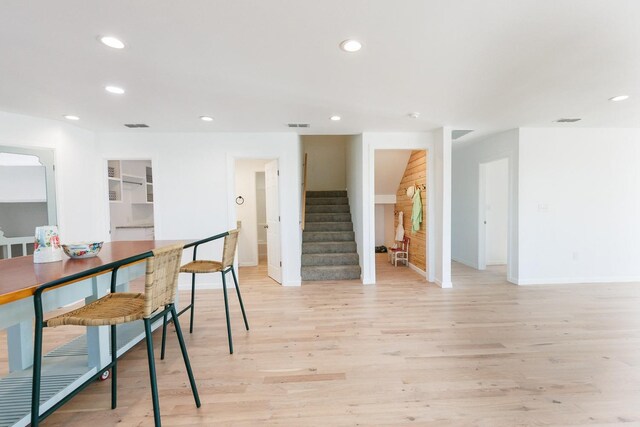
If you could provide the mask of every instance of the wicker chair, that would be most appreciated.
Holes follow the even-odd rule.
[[[46,320],[43,326],[52,327],[67,325],[90,326],[111,326],[111,362],[107,367],[101,368],[101,372],[112,368],[112,410],[117,406],[117,366],[116,325],[140,320],[144,322],[154,414],[155,426],[161,425],[151,326],[154,321],[171,313],[196,405],[200,408],[200,401],[174,304],[178,277],[183,248],[182,243],[153,250],[153,257],[146,258],[145,294],[137,293],[114,292],[117,268],[112,271],[112,292],[101,298],[80,308]],[[39,361],[34,360],[34,387],[40,384],[41,369]],[[32,425],[37,425],[39,418],[39,412],[37,404],[32,409]],[[40,339],[34,354],[41,355],[42,340]],[[39,403],[39,390],[34,395],[34,401]]]
[[[246,330],[249,330],[249,327],[237,279],[233,265],[237,245],[239,229],[229,231],[227,236],[225,236],[223,248],[222,261],[199,260],[195,260],[184,265],[180,268],[180,272],[188,273],[192,274],[191,320],[190,331],[193,331],[194,313],[195,278],[196,274],[213,273],[221,272],[222,278],[225,308],[229,348],[230,353],[233,354],[233,346],[229,312],[228,300],[225,275],[231,270]]]

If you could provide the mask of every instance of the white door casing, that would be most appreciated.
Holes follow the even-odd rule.
[[[280,235],[279,185],[278,160],[269,161],[265,166],[265,181],[267,236],[267,254],[268,276],[282,284],[281,248]]]

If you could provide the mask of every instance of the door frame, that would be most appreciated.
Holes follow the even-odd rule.
[[[276,155],[272,156],[266,155],[259,156],[243,155],[231,155],[229,154],[227,158],[227,195],[228,217],[228,226],[231,230],[237,228],[237,212],[235,200],[236,196],[236,187],[235,183],[236,175],[236,162],[239,160],[266,160],[270,161],[277,160],[279,169],[282,165],[282,161],[281,157]],[[283,255],[282,247],[283,237],[282,221],[279,231],[280,247],[281,272],[284,272],[287,260]],[[282,214],[282,186],[278,184],[278,212]],[[234,267],[240,275],[237,256],[234,261]],[[280,285],[283,287],[284,277],[281,277]]]
[[[511,185],[510,173],[511,169],[511,162],[508,156],[502,157],[479,163],[478,178],[478,210],[477,223],[478,225],[477,270],[486,270],[486,229],[485,225],[486,201],[486,169],[489,164],[503,160],[507,160],[507,174],[508,178],[507,189],[507,273],[510,278],[511,266],[512,262],[511,255],[511,235],[512,213],[511,209],[512,197],[510,189]]]
[[[425,246],[426,254],[426,270],[424,275],[426,283],[435,281],[435,239],[434,235],[435,227],[435,217],[434,213],[435,201],[435,166],[434,162],[435,150],[431,144],[418,145],[412,146],[414,144],[398,144],[395,146],[371,146],[369,150],[369,170],[370,176],[369,180],[370,184],[368,189],[370,201],[368,206],[370,214],[369,224],[370,241],[375,243],[375,156],[377,151],[394,150],[425,151],[427,159],[425,166],[426,170],[426,190],[421,190],[427,192],[426,209],[423,206],[423,223],[426,228],[427,241]],[[371,245],[368,251],[372,282],[363,282],[363,284],[376,284],[375,245]]]

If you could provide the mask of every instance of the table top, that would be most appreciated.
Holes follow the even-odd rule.
[[[72,259],[63,254],[63,261],[39,264],[34,264],[32,256],[24,256],[4,260],[0,260],[0,305],[32,296],[38,286],[56,280],[111,263],[146,253],[154,249],[173,244],[180,243],[182,241],[154,240],[150,241],[122,241],[105,243],[97,257],[82,259]]]

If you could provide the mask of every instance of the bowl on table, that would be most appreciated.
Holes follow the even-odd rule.
[[[100,251],[103,245],[103,242],[78,242],[80,243],[63,244],[62,247],[65,254],[71,258],[76,259],[80,259],[93,257],[97,255]]]

